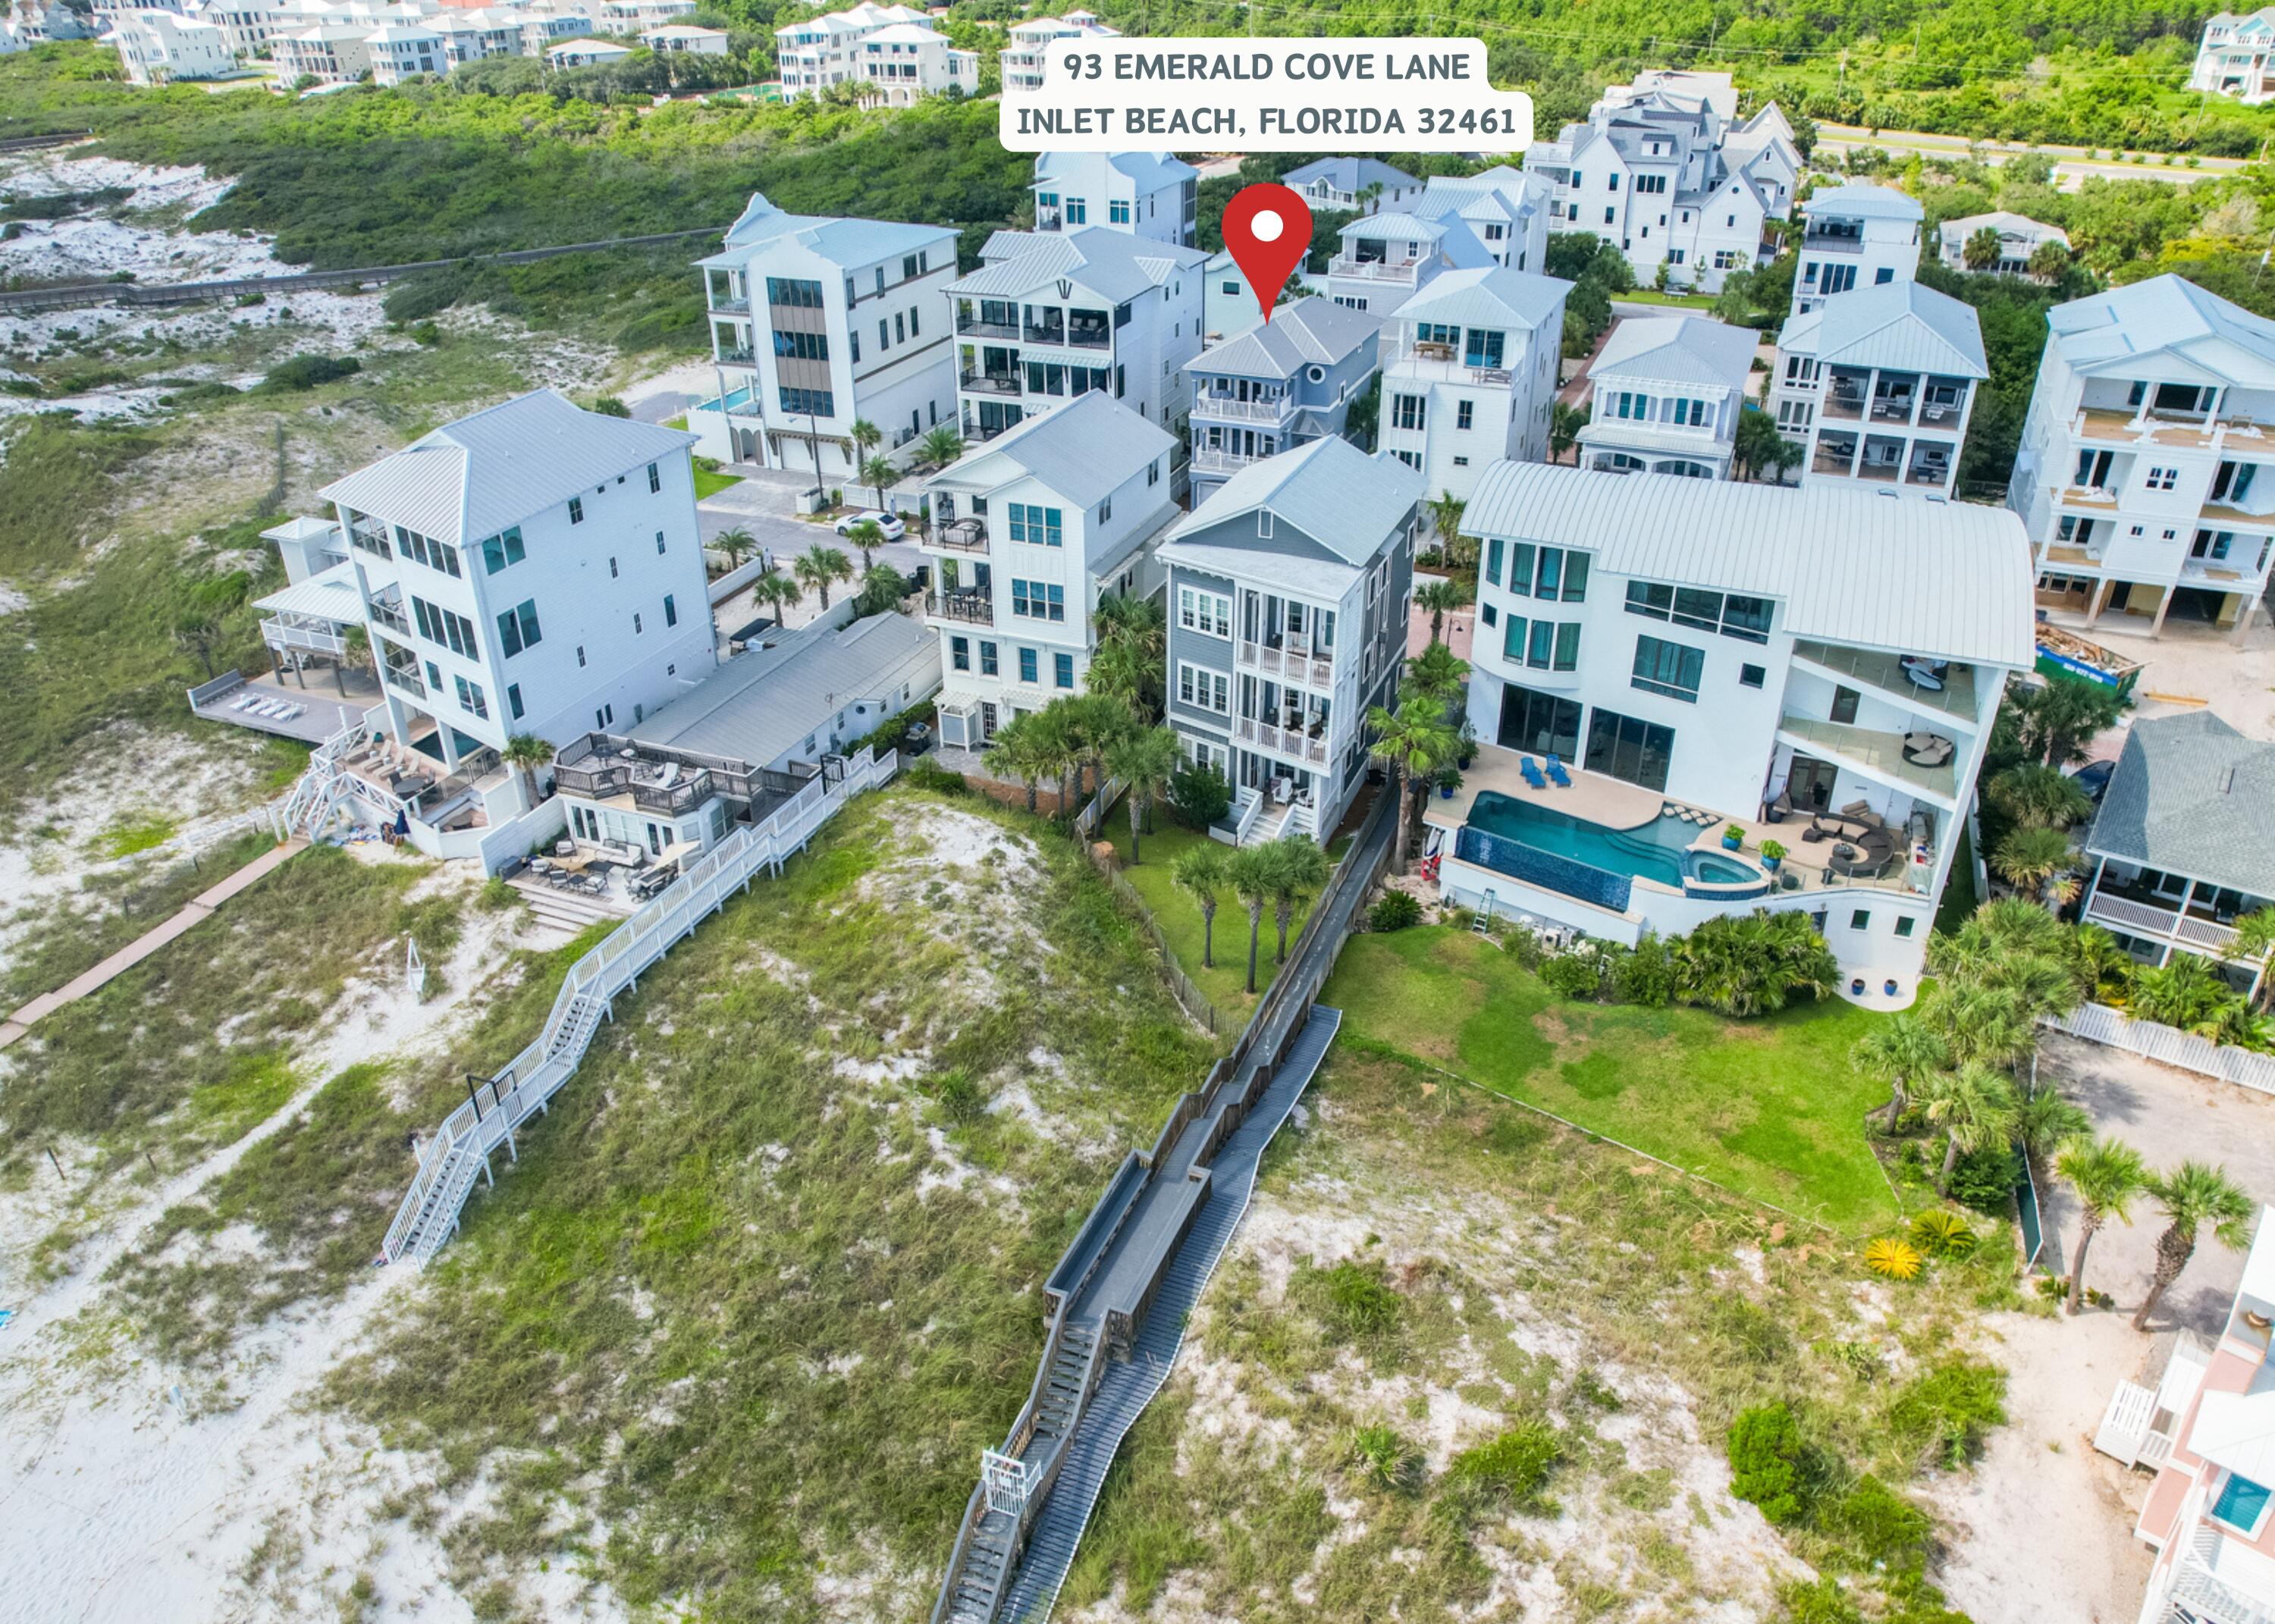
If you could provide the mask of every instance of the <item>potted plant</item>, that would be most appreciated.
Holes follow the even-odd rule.
[[[1727,826],[1722,835],[1722,845],[1727,850],[1736,851],[1741,850],[1745,833],[1742,826],[1734,823]]]
[[[1783,858],[1788,853],[1788,849],[1776,840],[1764,841],[1759,850],[1764,868],[1772,872],[1777,872]]]
[[[1436,781],[1442,799],[1451,799],[1462,782],[1462,775],[1458,768],[1448,765],[1438,774]]]

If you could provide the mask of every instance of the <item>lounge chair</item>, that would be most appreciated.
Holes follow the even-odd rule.
[[[1546,770],[1548,778],[1557,786],[1562,788],[1572,788],[1572,781],[1557,754],[1552,752],[1546,756]]]
[[[1526,782],[1533,789],[1545,790],[1548,785],[1539,768],[1530,756],[1520,756],[1520,770]]]

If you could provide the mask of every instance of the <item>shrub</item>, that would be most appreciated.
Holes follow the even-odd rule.
[[[1927,1516],[1871,1474],[1860,1478],[1840,1502],[1837,1517],[1841,1527],[1874,1562],[1885,1560],[1923,1546],[1931,1525]]]
[[[1171,812],[1180,823],[1192,829],[1204,829],[1225,818],[1232,804],[1232,789],[1221,772],[1213,765],[1198,765],[1189,762],[1181,766],[1169,782],[1168,797]]]
[[[942,1114],[951,1123],[964,1124],[976,1121],[986,1113],[988,1100],[984,1091],[964,1069],[958,1068],[940,1074],[933,1082],[932,1093]]]
[[[1964,1218],[1941,1208],[1926,1211],[1915,1217],[1910,1226],[1910,1238],[1922,1252],[1929,1256],[1961,1257],[1972,1252],[1979,1239]]]
[[[1460,1487],[1521,1509],[1547,1512],[1555,1509],[1541,1494],[1564,1454],[1555,1426],[1545,1418],[1531,1417],[1520,1421],[1494,1439],[1455,1455],[1448,1467],[1449,1481]]]
[[[1378,1424],[1358,1429],[1351,1439],[1350,1457],[1365,1478],[1382,1488],[1394,1491],[1410,1484],[1419,1473],[1421,1454],[1392,1427]]]
[[[405,325],[425,321],[458,302],[467,290],[464,277],[448,273],[419,276],[398,283],[383,297],[382,308],[389,321]]]
[[[1788,1624],[1862,1624],[1862,1615],[1838,1582],[1830,1577],[1821,1577],[1813,1582],[1789,1582],[1780,1588],[1779,1598],[1785,1607]]]
[[[928,759],[920,759],[903,768],[900,779],[911,787],[951,797],[964,796],[970,793],[969,786],[964,775],[939,767]]]
[[[1755,1504],[1771,1523],[1783,1527],[1800,1522],[1804,1511],[1802,1499],[1803,1446],[1799,1428],[1788,1405],[1781,1401],[1742,1411],[1731,1426],[1725,1444],[1733,1473],[1732,1495]]]
[[[1564,997],[1591,1001],[1599,998],[1602,988],[1602,976],[1599,960],[1591,949],[1552,956],[1542,965],[1539,974],[1550,989]]]
[[[1906,1281],[1916,1279],[1922,1269],[1924,1261],[1920,1251],[1906,1240],[1884,1236],[1871,1242],[1864,1250],[1864,1264],[1872,1273],[1886,1279]]]
[[[1986,1432],[2007,1419],[2003,1404],[2006,1374],[1992,1365],[1954,1357],[1932,1367],[1904,1386],[1889,1405],[1886,1419],[1899,1435],[1917,1448],[1930,1449],[1947,1469],[1963,1465],[1978,1454]]]
[[[474,899],[479,909],[489,912],[502,911],[518,905],[523,902],[522,893],[502,877],[493,876],[485,882]]]
[[[255,389],[257,393],[301,392],[360,372],[360,365],[354,358],[299,354],[272,368]]]
[[[1796,1000],[1824,995],[1839,983],[1838,963],[1805,914],[1757,910],[1750,914],[1717,916],[1704,922],[1673,946],[1678,991],[1683,1001],[1733,1016],[1777,1013]]]
[[[1417,899],[1410,893],[1394,890],[1384,894],[1368,910],[1368,925],[1372,931],[1387,933],[1410,928],[1419,924],[1422,917],[1422,908]]]
[[[1537,974],[1542,970],[1549,956],[1540,936],[1530,928],[1518,928],[1511,933],[1504,944],[1506,949],[1523,969]]]
[[[629,419],[631,415],[630,409],[620,397],[613,396],[603,396],[594,400],[589,409],[594,413],[622,419]]]
[[[1402,1306],[1398,1295],[1388,1286],[1377,1268],[1346,1261],[1311,1274],[1312,1285],[1321,1298],[1324,1316],[1346,1336],[1368,1336],[1387,1332],[1397,1326]]]
[[[2020,1154],[2008,1147],[1994,1145],[1961,1155],[1955,1164],[1947,1191],[1950,1198],[1971,1209],[2000,1217],[2007,1212],[2013,1192],[2023,1175]]]
[[[1653,1008],[1665,1007],[1674,999],[1676,983],[1673,956],[1668,944],[1654,933],[1645,933],[1634,948],[1618,959],[1613,977],[1613,994],[1617,1001]]]

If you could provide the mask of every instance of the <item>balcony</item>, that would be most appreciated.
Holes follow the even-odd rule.
[[[752,348],[722,348],[714,351],[714,362],[723,366],[755,366],[755,353]]]
[[[1817,253],[1860,253],[1863,245],[1860,231],[1852,230],[1812,229],[1805,231],[1801,242],[1804,251]]]
[[[1023,324],[1020,335],[1023,342],[1062,346],[1067,343],[1065,328],[1060,323],[1039,324],[1029,322]]]
[[[1860,420],[1864,416],[1868,396],[1868,383],[1863,375],[1836,374],[1828,377],[1822,413],[1825,418],[1844,420]]]
[[[427,686],[413,667],[400,667],[383,664],[382,670],[386,685],[415,699],[425,700],[428,695]]]
[[[1965,664],[1945,664],[1941,669],[1920,672],[1941,686],[1931,689],[1915,676],[1903,658],[1896,654],[1829,644],[1807,638],[1795,638],[1793,657],[1838,682],[1869,688],[1893,703],[1917,709],[1926,706],[1972,730],[1976,727],[1977,700],[1976,668]]]
[[[985,554],[989,551],[990,543],[984,519],[977,517],[967,517],[939,524],[919,540],[925,549],[971,554]]]
[[[1190,466],[1192,472],[1199,473],[1231,474],[1261,459],[1261,455],[1216,449],[1200,448],[1192,451],[1190,459]]]
[[[1111,326],[1102,323],[1074,323],[1069,326],[1065,342],[1070,347],[1094,349],[1109,349],[1112,342]]]
[[[2235,941],[2237,931],[2213,919],[2120,893],[2103,886],[2097,887],[2087,908],[2086,918],[2134,935],[2144,933],[2184,943],[2225,957]]]
[[[2108,487],[2073,485],[2058,488],[2054,493],[2054,500],[2062,506],[2090,509],[2104,511],[2112,511],[2118,507],[2119,495],[2116,489]]]
[[[1325,720],[1306,727],[1283,728],[1247,717],[1236,718],[1233,727],[1234,736],[1243,743],[1311,765],[1325,766],[1329,759]]]
[[[1822,719],[1788,714],[1780,718],[1779,735],[1811,754],[1838,761],[1882,782],[1931,797],[1946,808],[1957,807],[1957,767],[1963,756],[1955,748],[1942,764],[1931,767],[1912,760],[1908,736]]]
[[[1821,434],[1817,442],[1810,465],[1813,472],[1847,476],[1852,472],[1857,442],[1853,435]]]
[[[345,638],[329,623],[318,621],[291,621],[280,616],[264,619],[261,627],[264,642],[270,648],[287,653],[295,652],[314,653],[337,658],[346,653]]]
[[[1017,321],[993,321],[959,312],[955,325],[958,335],[1012,340],[1020,337],[1020,329]]]
[[[1874,423],[1908,426],[1913,422],[1916,397],[1909,390],[1877,392],[1872,398],[1870,410],[1870,419]]]
[[[412,627],[401,609],[399,603],[393,603],[382,600],[374,599],[367,601],[367,613],[373,622],[406,637],[412,635]]]
[[[751,306],[748,298],[729,298],[714,297],[708,306],[709,311],[714,313],[742,316],[749,313]]]
[[[1375,281],[1412,286],[1417,283],[1420,261],[1365,261],[1339,256],[1331,262],[1328,274],[1333,277]]]
[[[2191,557],[2181,562],[2181,583],[2215,591],[2231,592],[2248,587],[2256,578],[2231,560]]]
[[[1236,645],[1239,665],[1266,676],[1297,684],[1324,692],[1333,690],[1332,653],[1314,654],[1308,647],[1263,644],[1243,639]]]
[[[1021,380],[1016,372],[964,372],[959,374],[959,388],[968,393],[981,393],[1003,397],[1017,397],[1023,393]]]
[[[1267,399],[1242,400],[1204,393],[1195,397],[1190,414],[1196,418],[1277,426],[1291,417],[1296,410],[1293,396],[1287,395]]]
[[[952,589],[934,595],[927,602],[928,612],[936,618],[964,623],[992,626],[994,622],[992,595],[986,588]]]

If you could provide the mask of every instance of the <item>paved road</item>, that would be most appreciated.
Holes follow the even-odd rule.
[[[2160,162],[2125,163],[2088,157],[2085,147],[1978,142],[1984,161],[1995,163],[2032,151],[2054,160],[2056,185],[2062,190],[2075,191],[2088,174],[2109,179],[2155,179],[2181,184],[2241,170],[2247,161],[2229,158],[2201,157],[2198,167],[2165,166]],[[1873,132],[1866,128],[1820,123],[1818,149],[1840,153],[1865,147],[1900,155],[1917,153],[1929,157],[1963,158],[1969,155],[1969,139],[1963,136],[1896,131]]]

